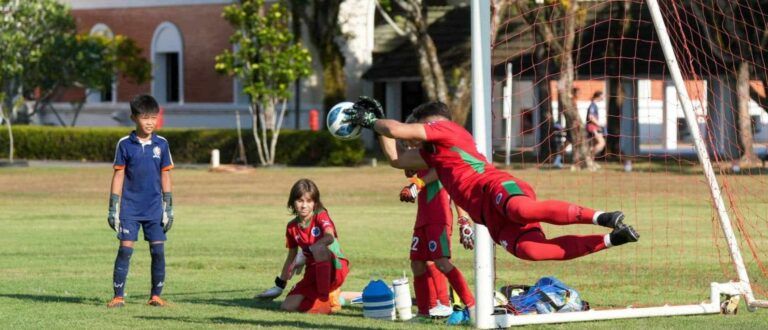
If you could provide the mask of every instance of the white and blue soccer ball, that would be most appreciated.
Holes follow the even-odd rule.
[[[344,111],[354,106],[354,102],[342,102],[333,106],[328,113],[326,123],[327,127],[331,134],[337,138],[347,140],[356,138],[360,136],[361,127],[359,126],[344,122],[351,117]]]

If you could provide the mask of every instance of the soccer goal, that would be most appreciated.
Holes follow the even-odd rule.
[[[660,316],[731,313],[739,304],[749,310],[768,306],[768,183],[765,162],[768,140],[768,1],[716,0],[634,0],[574,1],[492,1],[492,10],[486,10],[487,2],[473,1],[473,109],[487,109],[473,114],[473,127],[480,151],[534,186],[540,198],[565,200],[607,211],[623,210],[628,220],[642,235],[639,242],[569,261],[547,262],[525,262],[501,251],[495,253],[486,231],[479,230],[476,258],[477,327],[488,328],[530,324]],[[550,274],[577,288],[592,305],[591,311],[520,316],[494,313],[492,290],[506,284],[530,284]],[[548,236],[601,233],[605,231],[589,226],[544,227]]]

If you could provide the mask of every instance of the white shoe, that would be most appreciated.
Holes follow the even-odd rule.
[[[451,306],[442,305],[439,301],[436,307],[429,309],[429,315],[432,317],[439,317],[441,318],[450,316],[453,312],[453,308],[449,307]]]

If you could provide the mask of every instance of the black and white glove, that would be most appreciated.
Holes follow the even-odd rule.
[[[287,285],[287,281],[282,280],[279,276],[275,278],[275,286],[264,291],[254,297],[260,299],[271,300],[276,298],[280,296]]]
[[[379,102],[371,97],[361,96],[354,104],[352,108],[344,110],[346,114],[350,115],[350,118],[346,121],[352,124],[360,126],[365,128],[372,129],[376,120],[384,118],[384,112],[383,108]]]
[[[120,195],[115,194],[111,194],[110,197],[108,211],[108,216],[107,220],[109,225],[111,229],[116,231],[119,226],[119,211]]]
[[[163,216],[162,223],[164,232],[168,232],[171,229],[174,219],[173,209],[172,194],[171,192],[163,192]]]

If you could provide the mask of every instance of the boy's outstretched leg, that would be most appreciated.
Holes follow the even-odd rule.
[[[567,202],[554,200],[539,201],[526,195],[511,196],[505,206],[505,212],[509,220],[522,224],[527,224],[537,222],[543,222],[558,225],[583,224],[592,224],[615,229],[619,229],[628,226],[623,223],[624,215],[621,211],[607,212],[599,211]]]
[[[154,242],[150,243],[151,265],[151,280],[152,282],[151,297],[148,303],[150,305],[158,307],[162,307],[166,305],[166,302],[160,298],[164,285],[165,275],[164,243],[162,242]]]
[[[507,250],[522,259],[534,261],[549,260],[567,260],[576,258],[600,251],[610,247],[636,241],[639,236],[631,227],[625,225],[621,228],[614,229],[612,233],[605,235],[596,235],[580,236],[572,235],[562,236],[551,239],[547,239],[542,231],[538,230],[534,230],[524,233],[517,238],[513,246],[506,246]]]

